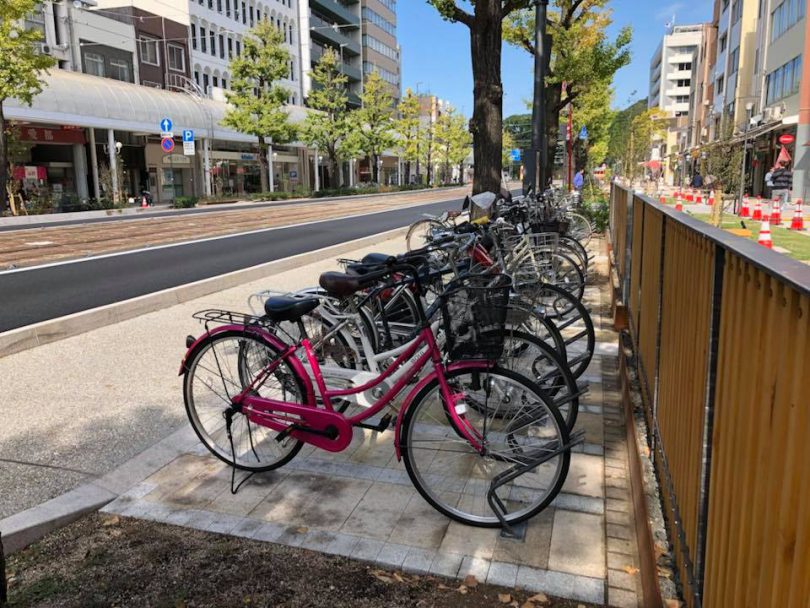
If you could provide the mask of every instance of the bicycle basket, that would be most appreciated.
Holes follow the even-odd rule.
[[[465,359],[474,359],[497,360],[503,352],[510,290],[512,282],[510,276],[485,274],[464,276],[452,282],[443,296],[444,304],[442,308],[449,356],[452,360]]]

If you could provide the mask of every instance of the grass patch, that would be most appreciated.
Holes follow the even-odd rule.
[[[789,253],[785,254],[800,261],[806,262],[810,261],[810,235],[802,234],[792,230],[782,227],[771,226],[771,235],[774,246],[784,248]],[[750,240],[757,241],[760,226],[760,222],[747,219],[742,219],[746,226],[752,233]],[[741,228],[740,218],[724,216],[721,228]],[[709,224],[712,217],[708,214],[690,213],[691,216]]]

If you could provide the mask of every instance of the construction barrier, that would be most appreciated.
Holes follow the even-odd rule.
[[[810,267],[667,207],[614,184],[611,199],[610,234],[638,372],[644,414],[650,431],[648,443],[659,482],[662,504],[679,578],[688,608],[718,608],[749,606],[760,608],[807,608],[810,595],[810,484],[808,480],[810,412],[806,381],[810,376]]]

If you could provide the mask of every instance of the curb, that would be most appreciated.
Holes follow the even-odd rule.
[[[317,261],[330,256],[336,256],[360,248],[372,245],[406,233],[408,227],[403,227],[269,262],[145,295],[0,333],[0,357],[10,355],[132,318],[220,291]]]
[[[168,436],[147,448],[109,473],[34,507],[0,520],[0,531],[6,556],[16,552],[39,540],[46,535],[65,526],[113,501],[132,487],[179,456],[195,438],[190,427],[182,427]]]

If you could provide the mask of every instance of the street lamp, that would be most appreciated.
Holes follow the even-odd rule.
[[[739,200],[735,202],[735,207],[734,212],[737,213],[742,204],[744,195],[746,158],[748,146],[748,135],[754,103],[749,101],[745,104],[746,112],[746,119],[744,127],[744,144],[741,165],[741,171],[739,193]]]

